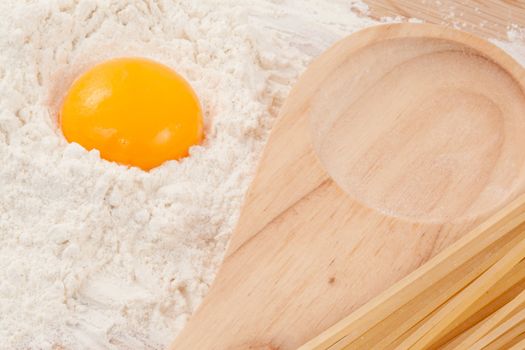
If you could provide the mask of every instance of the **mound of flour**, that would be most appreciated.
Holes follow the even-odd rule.
[[[8,0],[0,2],[0,248],[0,349],[161,349],[171,341],[200,302],[212,281],[237,218],[243,197],[273,120],[291,85],[313,55],[341,36],[344,29],[361,27],[370,21],[357,19],[344,0],[324,7],[321,15],[315,9],[316,2],[236,1],[184,1],[146,0],[138,1],[52,0],[30,1]],[[203,145],[192,149],[190,157],[178,162],[172,161],[148,173],[101,160],[97,151],[87,152],[77,144],[66,144],[55,119],[60,100],[73,79],[87,67],[102,60],[119,56],[141,56],[151,58],[170,66],[187,78],[195,88],[204,107],[207,139]],[[304,32],[294,33],[293,9],[302,11]],[[314,23],[320,29],[312,36]]]
[[[228,0],[218,1],[118,0],[108,1],[86,0],[4,0],[0,5],[0,349],[162,349],[171,341],[201,301],[213,279],[238,216],[241,203],[273,121],[288,91],[312,57],[343,36],[375,22],[354,15],[353,8],[363,11],[362,4],[341,0]],[[102,60],[120,56],[141,56],[151,58],[170,66],[187,78],[196,90],[204,107],[207,138],[203,145],[191,149],[191,156],[179,162],[171,161],[148,173],[101,160],[96,151],[88,152],[76,144],[67,144],[61,134],[56,119],[60,99],[73,79],[86,68]]]

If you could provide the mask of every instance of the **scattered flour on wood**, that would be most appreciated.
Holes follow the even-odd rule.
[[[58,346],[68,349],[162,349],[172,340],[204,297],[220,263],[256,163],[278,110],[292,85],[311,59],[344,35],[375,23],[354,13],[366,10],[362,4],[341,0],[326,2],[319,0],[231,0],[217,1],[119,0],[107,1],[85,0],[5,0],[0,5],[0,349],[52,349]],[[88,152],[76,144],[66,144],[57,126],[56,113],[61,97],[75,76],[94,63],[117,56],[141,56],[151,58],[170,66],[187,78],[195,88],[204,107],[207,138],[203,145],[191,149],[191,156],[179,162],[171,161],[148,173],[101,160],[96,151]],[[524,63],[524,46],[501,43]]]

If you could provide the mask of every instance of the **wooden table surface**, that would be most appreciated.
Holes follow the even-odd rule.
[[[391,17],[399,16],[407,18],[418,18],[430,23],[454,25],[459,28],[487,38],[506,39],[508,30],[512,28],[513,23],[525,28],[525,0],[363,0],[370,8],[370,16],[376,20],[384,16]]]

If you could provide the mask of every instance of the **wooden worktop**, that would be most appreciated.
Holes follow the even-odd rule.
[[[478,35],[489,38],[506,39],[507,33],[513,24],[518,26],[525,27],[525,0],[363,0],[370,8],[370,16],[375,19],[400,16],[406,18],[417,18],[430,23],[451,25]]]

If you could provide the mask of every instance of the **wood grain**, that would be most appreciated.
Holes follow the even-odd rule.
[[[496,38],[502,40],[507,39],[508,30],[517,26],[525,27],[525,1],[519,0],[363,0],[368,4],[370,11],[369,15],[373,18],[378,19],[382,17],[392,17],[417,18],[429,23],[452,26],[486,38]]]
[[[469,229],[522,192],[525,178],[525,154],[519,151],[524,148],[525,117],[524,72],[512,59],[495,47],[477,38],[453,30],[424,25],[405,24],[372,28],[343,40],[314,62],[293,89],[282,110],[280,119],[273,129],[223,264],[207,297],[173,345],[172,349],[293,349],[339,320],[413,270],[460,237]]]

